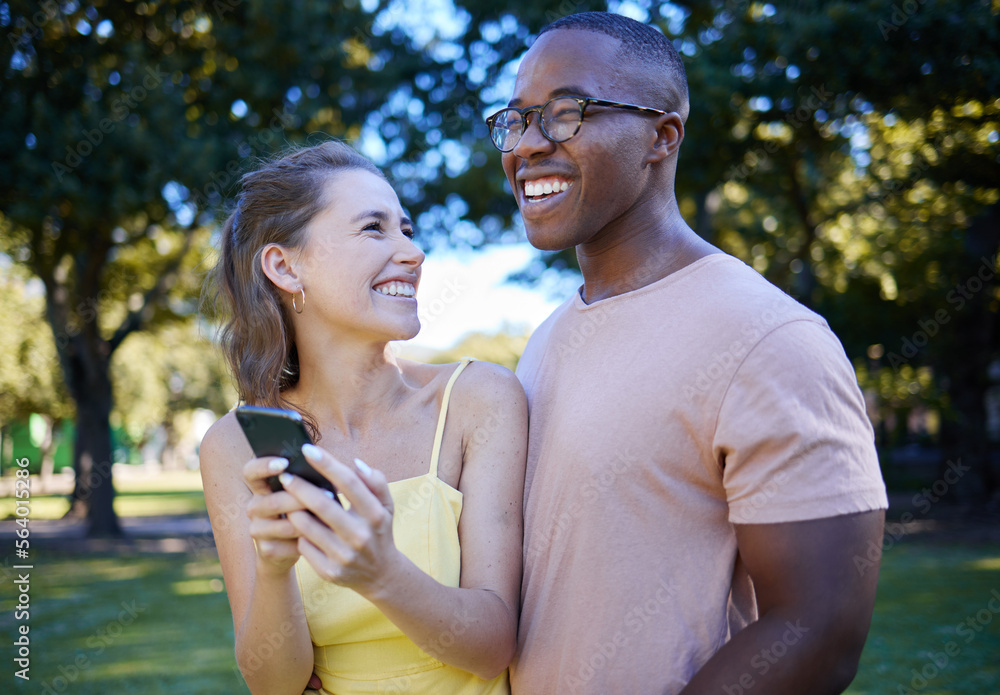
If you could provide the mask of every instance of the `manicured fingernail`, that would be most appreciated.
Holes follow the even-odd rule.
[[[317,459],[321,458],[321,450],[317,446],[307,443],[302,446],[302,451],[304,455],[310,458]]]
[[[283,486],[287,486],[293,479],[293,476],[289,473],[286,472],[279,475],[279,480]]]
[[[356,466],[360,471],[366,475],[370,475],[372,473],[372,469],[365,462],[358,458],[354,458],[354,462]]]
[[[284,458],[275,458],[270,461],[268,465],[269,470],[276,473],[285,470],[289,464],[288,460]]]
[[[333,492],[329,490],[324,490],[324,493],[331,499],[333,499],[335,497]]]

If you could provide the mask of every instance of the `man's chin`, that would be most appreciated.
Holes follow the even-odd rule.
[[[559,233],[559,230],[549,229],[542,227],[537,227],[526,224],[526,235],[529,242],[535,248],[542,251],[561,251],[566,249],[575,247],[575,243],[569,238]]]

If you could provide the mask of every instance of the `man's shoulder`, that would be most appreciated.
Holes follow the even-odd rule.
[[[720,326],[742,327],[749,321],[759,327],[766,326],[774,327],[788,322],[805,320],[826,325],[826,320],[775,285],[757,271],[740,260],[727,254],[719,254],[716,261],[704,268],[686,289],[691,306],[696,314],[708,318]]]

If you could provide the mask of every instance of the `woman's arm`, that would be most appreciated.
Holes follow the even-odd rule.
[[[285,492],[272,493],[264,480],[272,473],[267,466],[274,458],[254,459],[233,414],[222,417],[207,433],[200,447],[201,471],[206,502],[220,559],[234,622],[237,662],[251,692],[272,695],[301,695],[312,673],[313,649],[293,568],[298,557],[297,532],[287,519],[279,519],[277,515],[303,509],[301,504]]]
[[[527,437],[527,403],[522,387],[510,371],[494,365],[474,362],[455,386],[449,417],[461,421],[463,434],[463,466],[459,487],[465,499],[459,529],[462,565],[460,587],[446,587],[427,575],[395,548],[392,539],[392,500],[383,474],[345,465],[323,450],[309,459],[351,502],[350,512],[325,497],[322,491],[297,477],[287,484],[288,490],[325,523],[326,527],[304,511],[288,515],[301,534],[299,549],[321,577],[359,592],[373,603],[423,650],[444,662],[489,680],[507,668],[515,652],[521,569],[522,519],[521,509]]]

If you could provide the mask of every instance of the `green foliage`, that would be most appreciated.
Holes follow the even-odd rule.
[[[27,284],[15,268],[0,268],[0,332],[0,423],[4,424],[27,419],[31,413],[46,413],[57,419],[70,418],[74,412],[59,370],[52,330],[42,319],[44,300],[37,292],[29,292]]]
[[[529,335],[523,332],[518,333],[508,329],[492,334],[477,332],[469,334],[454,346],[448,350],[440,352],[429,361],[436,364],[444,364],[458,361],[466,356],[502,365],[513,371],[514,370],[527,342]]]
[[[201,408],[220,413],[228,411],[236,401],[236,394],[222,356],[204,334],[205,327],[195,322],[186,322],[136,334],[129,338],[116,353],[111,371],[115,383],[116,405],[112,418],[129,433],[133,441],[142,441],[149,431],[164,423],[172,423],[191,411]]]

